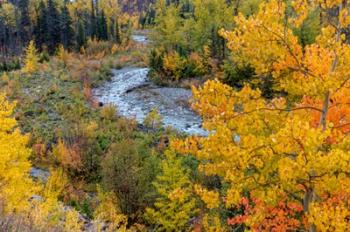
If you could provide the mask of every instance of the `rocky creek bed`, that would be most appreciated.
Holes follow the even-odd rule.
[[[182,88],[172,88],[159,86],[151,82],[148,78],[149,68],[142,68],[128,67],[118,70],[113,70],[113,76],[111,81],[106,83],[98,88],[94,89],[93,94],[96,99],[104,104],[113,104],[117,107],[119,115],[130,118],[134,118],[140,123],[142,123],[147,114],[155,107],[162,116],[164,126],[170,126],[177,130],[191,135],[195,134],[200,135],[205,135],[206,133],[201,127],[201,119],[190,107],[188,102],[192,95],[191,90]]]

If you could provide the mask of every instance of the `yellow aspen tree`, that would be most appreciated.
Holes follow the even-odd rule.
[[[25,61],[25,65],[23,68],[24,72],[31,74],[37,71],[38,71],[38,58],[37,51],[35,47],[34,41],[32,39],[29,44],[26,51]]]
[[[144,124],[148,127],[152,129],[159,129],[162,125],[162,117],[159,113],[157,109],[158,108],[153,108],[148,114],[144,120]]]
[[[259,90],[254,90],[247,85],[239,91],[217,81],[209,81],[202,87],[193,89],[194,95],[194,107],[204,119],[203,126],[211,133],[207,138],[191,137],[185,140],[175,140],[172,144],[179,152],[194,154],[201,162],[199,169],[207,175],[218,175],[229,186],[223,194],[224,204],[229,208],[239,207],[242,198],[248,195],[257,202],[261,202],[252,215],[245,215],[243,223],[250,227],[260,231],[259,224],[268,217],[268,210],[286,201],[290,204],[300,204],[302,211],[303,223],[294,223],[294,230],[325,231],[346,231],[350,224],[347,218],[349,214],[348,198],[342,198],[337,203],[327,204],[328,200],[340,193],[349,192],[350,180],[348,173],[350,166],[350,140],[348,135],[349,117],[346,113],[349,106],[348,98],[350,74],[350,47],[342,31],[350,25],[349,2],[340,0],[314,1],[296,0],[287,5],[286,1],[270,0],[261,4],[257,13],[246,17],[239,13],[235,19],[236,28],[232,31],[221,31],[238,65],[250,64],[258,76],[271,75],[275,84],[274,88],[284,92],[286,97],[279,96],[272,99],[264,99]],[[316,9],[320,10],[323,24],[320,33],[312,44],[302,46],[293,31]],[[323,224],[326,220],[331,226],[331,230],[326,230]],[[318,217],[318,209],[323,209],[322,217]],[[276,229],[274,225],[264,231]]]
[[[15,103],[9,103],[4,95],[0,92],[0,199],[4,205],[7,212],[20,211],[18,212],[28,209],[29,205],[29,200],[33,193],[33,189],[34,185],[29,176],[29,172],[32,164],[28,161],[31,152],[29,148],[27,148],[28,137],[26,135],[22,135],[20,131],[17,127],[17,122],[12,116],[15,107]]]

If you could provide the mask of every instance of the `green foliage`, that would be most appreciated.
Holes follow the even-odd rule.
[[[196,202],[191,192],[191,184],[187,170],[182,165],[182,159],[176,156],[175,152],[168,150],[165,154],[165,158],[162,162],[162,170],[161,174],[157,176],[157,180],[153,183],[159,195],[157,198],[153,208],[147,208],[146,213],[146,217],[149,222],[154,225],[155,231],[185,231],[191,218],[197,214],[196,209],[195,211]]]
[[[223,65],[223,69],[224,73],[223,78],[223,82],[230,85],[230,86],[234,86],[239,88],[243,87],[245,83],[249,82],[253,79],[255,74],[254,69],[249,66],[238,67],[237,65],[233,64],[233,62],[226,60]]]
[[[311,44],[315,42],[316,37],[320,34],[321,30],[321,23],[320,10],[315,10],[309,14],[307,18],[303,21],[302,25],[294,30],[294,32],[298,38],[299,39],[299,43],[304,47]]]
[[[158,49],[152,49],[149,56],[149,65],[151,69],[151,71],[157,72],[161,72],[163,69],[164,56],[164,52],[163,52]]]
[[[241,13],[245,15],[245,16],[249,16],[257,12],[259,8],[260,3],[264,1],[262,0],[248,0],[244,1],[236,0],[236,4],[235,5],[236,9],[235,9],[236,11]]]
[[[0,72],[5,71],[10,71],[17,70],[21,68],[20,61],[21,60],[14,58],[16,59],[8,60],[3,60],[0,64]]]
[[[155,41],[154,46],[164,52],[151,52],[150,65],[153,71],[152,76],[162,80],[179,80],[185,78],[201,77],[210,74],[214,66],[226,57],[226,51],[225,42],[218,32],[220,28],[233,28],[233,23],[232,19],[233,4],[223,0],[195,0],[165,3],[167,2],[161,0],[157,2],[157,16],[155,22],[155,29],[152,38]]]
[[[139,141],[135,141],[128,139],[124,139],[112,144],[108,152],[102,162],[102,170],[103,182],[106,188],[115,192],[119,200],[121,211],[129,215],[135,214],[145,206],[151,199],[153,188],[149,183],[151,183],[157,174],[157,167],[158,163],[157,159],[147,147]]]
[[[173,51],[166,53],[156,49],[151,51],[149,61],[150,59],[151,76],[154,80],[158,81],[163,82],[170,80],[178,81],[182,79],[197,77],[201,77],[204,75],[209,74],[209,70],[207,62],[204,58],[197,53],[191,53],[188,57],[183,57],[177,52]]]

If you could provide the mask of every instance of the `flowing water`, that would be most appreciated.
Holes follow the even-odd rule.
[[[170,126],[179,131],[189,134],[205,135],[207,134],[201,127],[201,118],[193,112],[188,103],[192,95],[191,90],[180,88],[173,88],[157,86],[148,79],[149,68],[127,67],[119,70],[113,70],[113,76],[111,81],[106,83],[93,91],[94,97],[104,104],[113,104],[117,107],[119,115],[130,118],[134,118],[141,124],[147,115],[155,107],[162,116],[164,126]],[[135,42],[145,44],[149,43],[147,36],[141,35],[133,35],[132,38]]]

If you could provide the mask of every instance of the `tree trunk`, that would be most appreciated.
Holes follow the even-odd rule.
[[[328,91],[325,95],[323,106],[322,113],[320,120],[320,125],[322,126],[323,130],[326,130],[327,122],[327,117],[329,105],[330,97],[330,92]]]
[[[304,196],[303,203],[304,212],[306,213],[309,212],[309,208],[311,203],[314,201],[315,197],[314,189],[312,187],[311,189],[307,189]],[[316,226],[313,224],[311,224],[309,230],[309,232],[316,232]]]

